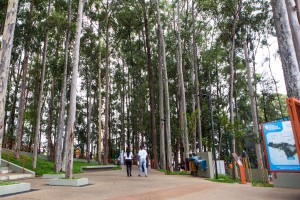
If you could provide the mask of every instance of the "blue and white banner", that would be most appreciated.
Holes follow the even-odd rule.
[[[120,150],[120,165],[124,165],[124,154],[123,150]]]
[[[291,121],[278,121],[274,122],[263,123],[263,129],[263,135],[265,144],[265,148],[267,153],[269,168],[270,171],[300,171],[300,165],[298,157],[298,153],[296,147],[295,140],[292,128]]]

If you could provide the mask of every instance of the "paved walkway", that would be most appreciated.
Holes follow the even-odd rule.
[[[162,173],[154,170],[150,170],[147,177],[137,177],[138,169],[134,167],[132,177],[127,177],[125,169],[121,170],[86,173],[74,176],[89,178],[89,185],[82,187],[71,187],[49,186],[46,179],[39,178],[23,180],[32,184],[32,191],[9,196],[2,197],[1,199],[32,200],[95,200],[101,199],[110,200],[130,199],[137,200],[149,199],[162,200],[166,199],[185,200],[193,199],[214,200],[296,200],[300,200],[300,189],[294,189],[268,188],[257,187],[253,187],[249,184],[245,185],[237,184],[216,183],[205,180],[201,178],[188,176],[165,175]]]

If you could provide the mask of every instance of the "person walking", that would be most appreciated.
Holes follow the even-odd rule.
[[[142,176],[141,175],[144,168],[145,177],[147,177],[147,172],[146,163],[147,153],[145,149],[144,150],[143,146],[140,146],[140,149],[138,153],[139,159],[139,172],[138,176]]]
[[[127,175],[128,177],[133,175],[131,174],[132,168],[132,161],[133,155],[131,151],[130,152],[130,147],[129,145],[126,149],[126,152],[124,154],[125,162],[127,171]]]

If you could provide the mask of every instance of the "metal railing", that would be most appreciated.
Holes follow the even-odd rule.
[[[3,149],[7,154],[7,167],[9,167],[9,163],[11,162],[11,158],[13,158],[17,159],[17,157],[15,153],[15,151],[7,149]],[[25,164],[29,161],[29,157],[25,155],[20,154],[19,160],[21,160],[22,164],[22,173],[25,173]]]

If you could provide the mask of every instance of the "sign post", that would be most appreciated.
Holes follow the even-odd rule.
[[[294,136],[295,140],[295,143],[298,154],[298,160],[300,160],[300,120],[300,101],[294,98],[288,98],[286,101],[291,122]]]
[[[299,155],[299,150],[297,146],[293,132],[291,121],[276,121],[274,122],[263,123],[262,126],[264,145],[268,163],[268,167],[269,171],[274,172],[300,172]]]
[[[232,155],[238,165],[240,173],[240,177],[241,181],[242,184],[246,184],[246,179],[243,165],[241,161],[237,155],[236,153],[232,153]]]

